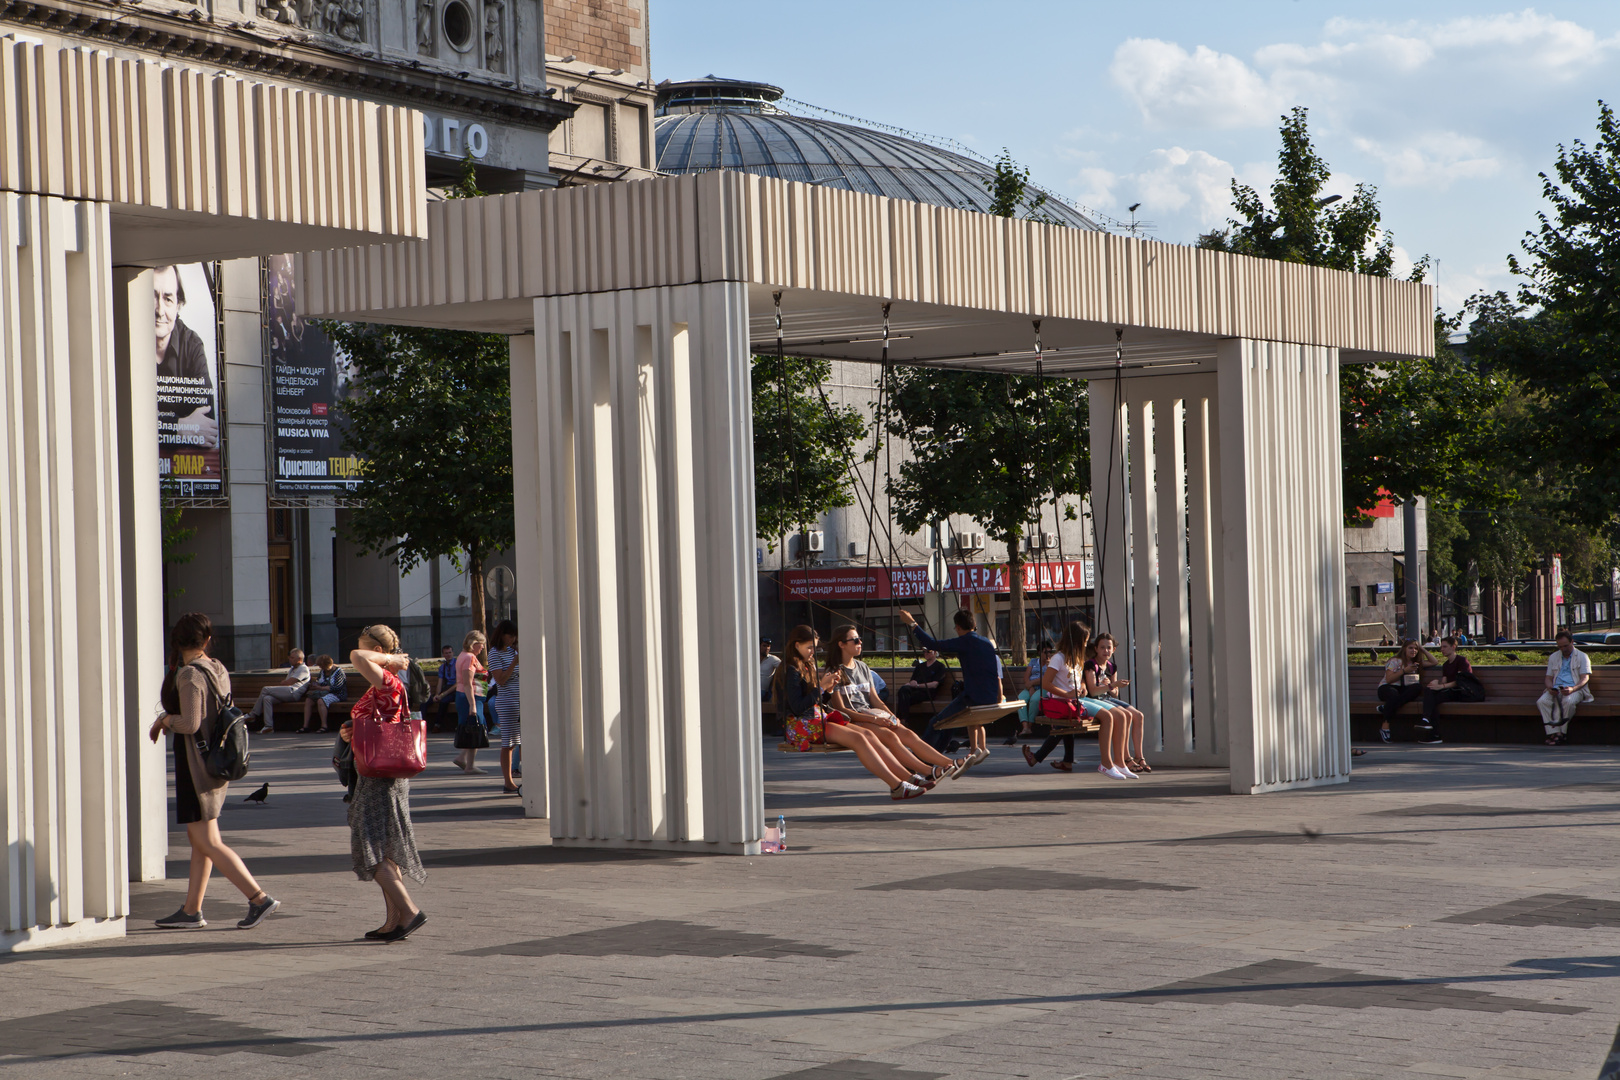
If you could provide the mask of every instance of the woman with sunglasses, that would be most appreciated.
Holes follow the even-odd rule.
[[[904,725],[877,694],[872,671],[861,659],[863,644],[857,627],[846,624],[835,629],[827,651],[827,671],[838,676],[833,694],[835,710],[847,719],[861,725],[881,742],[901,765],[911,771],[910,781],[931,789],[941,778],[958,778],[966,767],[966,759],[953,760],[929,745],[921,736]]]
[[[823,706],[839,677],[831,671],[817,675],[814,657],[818,637],[811,627],[800,624],[789,633],[783,652],[783,660],[773,677],[773,695],[778,714],[782,719],[786,742],[794,751],[809,752],[813,746],[824,743],[851,749],[866,769],[889,785],[891,798],[897,801],[918,797],[924,793],[924,787],[911,782],[911,771],[902,766],[872,734],[827,711]]]

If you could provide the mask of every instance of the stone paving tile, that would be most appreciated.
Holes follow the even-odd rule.
[[[376,888],[349,875],[345,820],[324,747],[280,735],[255,746],[255,771],[273,782],[265,807],[228,806],[222,831],[286,908],[253,933],[230,930],[242,901],[217,875],[206,908],[214,925],[191,935],[140,929],[124,941],[0,958],[0,1071],[28,1078],[212,1076],[226,1068],[234,1080],[346,1077],[832,1078],[1099,1077],[1594,1077],[1614,1038],[1620,986],[1620,867],[1601,858],[1615,840],[1612,755],[1574,748],[1373,748],[1347,786],[1253,798],[1230,797],[1220,771],[1162,769],[1132,784],[1027,769],[1014,749],[997,747],[986,765],[898,810],[853,762],[767,755],[766,813],[788,816],[790,853],[752,859],[550,848],[543,822],[521,820],[494,780],[451,773],[444,739],[412,791],[429,883],[413,891],[431,919],[407,944],[389,947],[359,940],[383,915]],[[145,921],[173,910],[184,890],[185,850],[171,850],[172,881],[132,887],[132,908]],[[151,1012],[147,1031],[118,1027],[130,1001]],[[38,1043],[81,1009],[86,1019],[44,1053]],[[1189,992],[1216,979],[1218,1004]],[[262,1052],[267,1047],[301,1047],[297,1058]]]

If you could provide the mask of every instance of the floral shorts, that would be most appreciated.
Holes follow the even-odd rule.
[[[838,723],[843,724],[849,722],[836,712],[829,714],[818,706],[804,717],[789,716],[784,724],[785,740],[796,752],[808,752],[812,746],[825,743],[825,723]]]

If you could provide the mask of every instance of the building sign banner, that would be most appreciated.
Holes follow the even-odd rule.
[[[327,336],[300,315],[291,255],[279,255],[267,259],[267,360],[272,459],[270,471],[276,494],[281,497],[346,495],[355,492],[360,480],[358,459],[344,453],[337,404],[349,393],[349,379],[341,356]]]
[[[1082,590],[1095,588],[1094,562],[1088,559],[1059,562],[1027,562],[1021,567],[1025,592]],[[997,566],[951,566],[949,572],[949,590],[966,595],[1009,592],[1009,567],[1004,564]]]
[[[882,568],[844,567],[782,570],[781,575],[785,599],[802,601],[897,600],[920,598],[927,592],[927,566],[915,567],[899,567],[889,571]]]
[[[1551,561],[1551,569],[1553,601],[1556,605],[1565,603],[1561,557],[1555,554]]]
[[[221,430],[222,412],[219,391],[220,353],[218,337],[217,263],[158,266],[153,272],[156,335],[159,474],[166,498],[217,498],[226,496]]]

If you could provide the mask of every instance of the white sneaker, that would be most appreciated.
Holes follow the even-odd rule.
[[[1099,765],[1098,772],[1111,778],[1122,780],[1127,779],[1126,775],[1116,766],[1106,766]]]
[[[1121,772],[1122,772],[1125,778],[1132,779],[1140,778],[1139,774],[1136,773],[1127,766],[1122,765],[1115,767]]]

